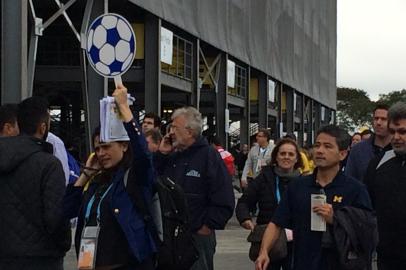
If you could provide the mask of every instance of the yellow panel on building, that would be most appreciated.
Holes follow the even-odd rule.
[[[282,112],[286,112],[286,92],[284,91],[282,91],[281,100],[281,108]]]
[[[258,79],[256,78],[251,78],[250,81],[250,101],[258,101],[259,87]]]
[[[132,25],[134,32],[136,36],[136,52],[135,59],[144,59],[144,24],[138,23],[133,23]]]

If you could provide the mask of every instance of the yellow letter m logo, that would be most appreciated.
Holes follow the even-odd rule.
[[[335,195],[333,198],[333,202],[341,203],[343,198],[344,197],[340,196]]]

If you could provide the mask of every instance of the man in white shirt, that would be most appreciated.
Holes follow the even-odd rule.
[[[241,178],[241,183],[242,187],[246,187],[248,185],[247,178],[248,177],[256,178],[260,173],[262,168],[263,167],[270,163],[271,157],[271,153],[274,145],[269,144],[270,136],[270,132],[266,129],[260,129],[256,135],[256,139],[257,145],[251,148],[246,161]]]
[[[53,152],[54,156],[58,158],[60,161],[62,165],[65,177],[65,181],[66,185],[69,183],[69,179],[70,171],[68,163],[68,158],[66,149],[64,144],[62,140],[54,134],[48,131],[48,135],[46,140],[47,142],[52,144],[53,148]]]

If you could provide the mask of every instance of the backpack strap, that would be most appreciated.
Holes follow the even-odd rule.
[[[136,182],[133,195],[135,196],[131,196],[131,197],[133,201],[134,205],[141,215],[148,230],[151,234],[153,239],[154,239],[155,243],[159,244],[162,240],[164,238],[161,238],[157,229],[157,227],[154,223],[154,219],[152,217],[150,208],[147,206],[144,195],[142,185],[141,185]],[[124,175],[123,182],[125,187],[127,188],[129,173],[130,175],[130,171],[131,167],[127,169]]]
[[[124,175],[124,180],[123,178],[124,186],[127,187],[128,180],[128,177],[130,169],[131,168],[127,169]]]

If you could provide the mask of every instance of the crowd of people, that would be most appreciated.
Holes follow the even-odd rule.
[[[213,260],[216,249],[216,230],[223,230],[235,211],[238,222],[253,237],[257,233],[258,247],[253,242],[249,252],[257,270],[278,270],[371,269],[372,258],[377,254],[378,270],[406,269],[406,166],[406,103],[399,102],[391,106],[378,105],[373,112],[372,124],[373,132],[366,130],[349,135],[347,131],[335,125],[322,126],[317,132],[312,147],[299,147],[294,134],[287,134],[273,143],[269,129],[259,129],[251,148],[244,143],[227,151],[215,135],[207,138],[202,135],[203,122],[201,113],[193,107],[185,107],[175,110],[165,131],[161,129],[161,120],[155,113],[146,113],[140,125],[127,104],[127,89],[121,85],[112,93],[128,136],[120,141],[101,142],[100,127],[95,129],[92,137],[93,151],[81,167],[76,163],[59,138],[50,132],[50,116],[47,101],[39,97],[31,97],[17,105],[9,104],[0,106],[0,269],[63,269],[64,256],[71,247],[71,219],[77,219],[74,241],[78,262],[78,269],[117,270],[142,269],[157,269],[156,257],[160,249],[145,214],[137,204],[141,201],[147,205],[152,205],[156,191],[154,185],[158,176],[165,176],[180,186],[187,201],[188,223],[198,255],[190,270],[214,270]],[[274,255],[283,248],[283,256]]]

